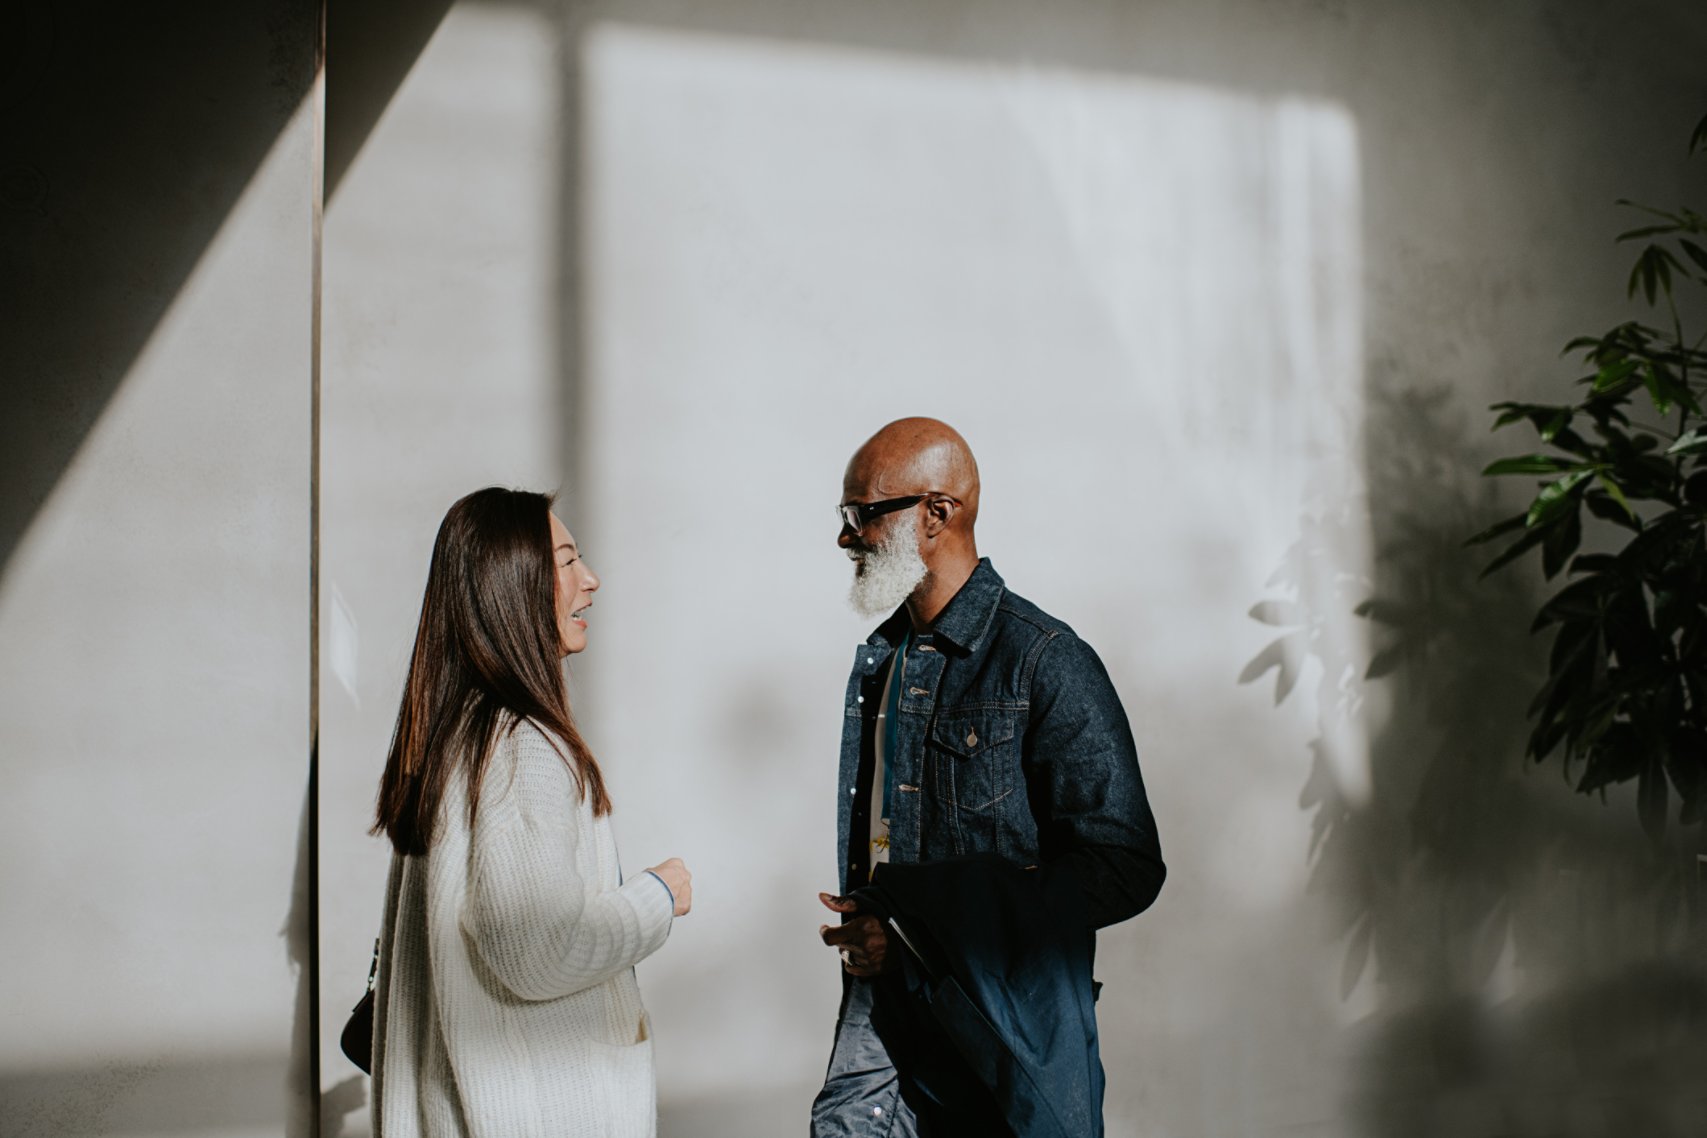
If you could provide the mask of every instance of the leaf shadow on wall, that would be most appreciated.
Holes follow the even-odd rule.
[[[1526,706],[1540,683],[1542,642],[1526,631],[1538,599],[1530,580],[1509,569],[1478,580],[1486,555],[1463,548],[1464,539],[1502,513],[1451,389],[1372,385],[1365,443],[1367,486],[1325,495],[1270,583],[1283,595],[1258,603],[1251,615],[1283,632],[1240,676],[1248,683],[1275,669],[1277,704],[1304,675],[1318,675],[1319,729],[1299,807],[1312,815],[1312,885],[1339,903],[1340,998],[1373,1009],[1351,1027],[1355,1058],[1347,1113],[1361,1133],[1382,1136],[1696,1135],[1707,1131],[1707,1095],[1693,1071],[1707,1045],[1707,969],[1702,968],[1700,902],[1689,895],[1688,851],[1651,845],[1619,791],[1606,803],[1576,793],[1561,779],[1557,757],[1538,766],[1524,760]],[[1367,739],[1367,788],[1352,786],[1334,752],[1349,731]],[[1339,560],[1358,527],[1368,527],[1374,551],[1371,574],[1347,573]],[[1369,621],[1368,638],[1333,635],[1357,618]]]

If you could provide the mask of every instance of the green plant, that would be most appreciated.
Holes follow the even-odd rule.
[[[1671,212],[1621,200],[1647,216],[1647,223],[1619,235],[1617,241],[1643,243],[1628,280],[1627,295],[1659,311],[1661,328],[1636,320],[1569,342],[1565,355],[1581,352],[1591,371],[1576,381],[1585,390],[1577,401],[1562,404],[1498,403],[1495,430],[1520,421],[1530,424],[1550,451],[1505,458],[1486,467],[1486,475],[1539,475],[1545,478],[1528,509],[1470,538],[1472,544],[1518,535],[1484,570],[1485,575],[1537,549],[1548,581],[1563,572],[1569,581],[1541,605],[1531,630],[1555,629],[1547,678],[1532,702],[1528,754],[1538,763],[1562,748],[1565,775],[1584,793],[1636,779],[1638,816],[1656,841],[1666,828],[1673,786],[1681,799],[1680,821],[1697,825],[1707,803],[1707,552],[1702,543],[1707,514],[1707,424],[1701,403],[1707,395],[1707,336],[1687,337],[1685,311],[1701,325],[1701,286],[1707,286],[1707,217],[1687,208]],[[1690,138],[1690,153],[1707,148],[1707,117]],[[1584,552],[1584,512],[1591,522],[1589,552]],[[1660,422],[1639,421],[1651,410]]]

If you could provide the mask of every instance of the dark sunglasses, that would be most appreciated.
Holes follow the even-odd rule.
[[[906,509],[928,499],[945,498],[959,505],[959,499],[935,491],[869,503],[847,503],[838,505],[837,510],[844,525],[856,534],[861,533],[864,525],[880,516]]]

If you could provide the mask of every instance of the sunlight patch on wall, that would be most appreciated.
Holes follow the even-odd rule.
[[[1144,1048],[1225,1022],[1259,985],[1265,1008],[1292,1000],[1320,1017],[1318,936],[1302,909],[1310,832],[1296,795],[1317,718],[1315,677],[1277,712],[1234,681],[1273,633],[1246,615],[1319,515],[1344,508],[1361,480],[1362,392],[1358,164],[1356,129],[1342,108],[1121,76],[945,61],[599,24],[586,37],[582,297],[588,360],[578,445],[590,449],[583,528],[606,582],[580,708],[623,802],[624,856],[639,865],[676,852],[690,857],[702,906],[641,973],[660,1031],[660,1086],[679,1096],[821,1076],[837,987],[814,933],[837,860],[830,832],[841,699],[850,649],[870,625],[844,608],[847,571],[832,515],[847,454],[883,422],[904,414],[934,414],[958,426],[976,450],[985,480],[979,542],[1012,588],[1072,623],[1103,655],[1132,715],[1174,877],[1159,906],[1171,936],[1145,918],[1107,934],[1098,962],[1118,1003],[1147,991],[1142,1027],[1110,1031],[1104,1050],[1113,1071]],[[1369,577],[1367,521],[1353,520],[1294,584],[1328,593]],[[1367,794],[1362,722],[1351,718],[1330,742],[1347,794]],[[1320,632],[1361,650],[1362,627],[1348,611]],[[1298,950],[1252,960],[1253,945],[1286,936]]]

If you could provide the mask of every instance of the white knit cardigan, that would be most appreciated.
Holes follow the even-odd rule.
[[[632,967],[663,944],[672,924],[673,900],[660,878],[645,872],[623,884],[608,816],[595,819],[590,803],[579,796],[566,764],[539,728],[524,720],[494,746],[473,827],[468,826],[465,783],[455,780],[447,787],[431,849],[424,856],[393,854],[385,904],[376,990],[372,1106],[376,1138],[652,1138],[657,1127],[651,1033]]]

